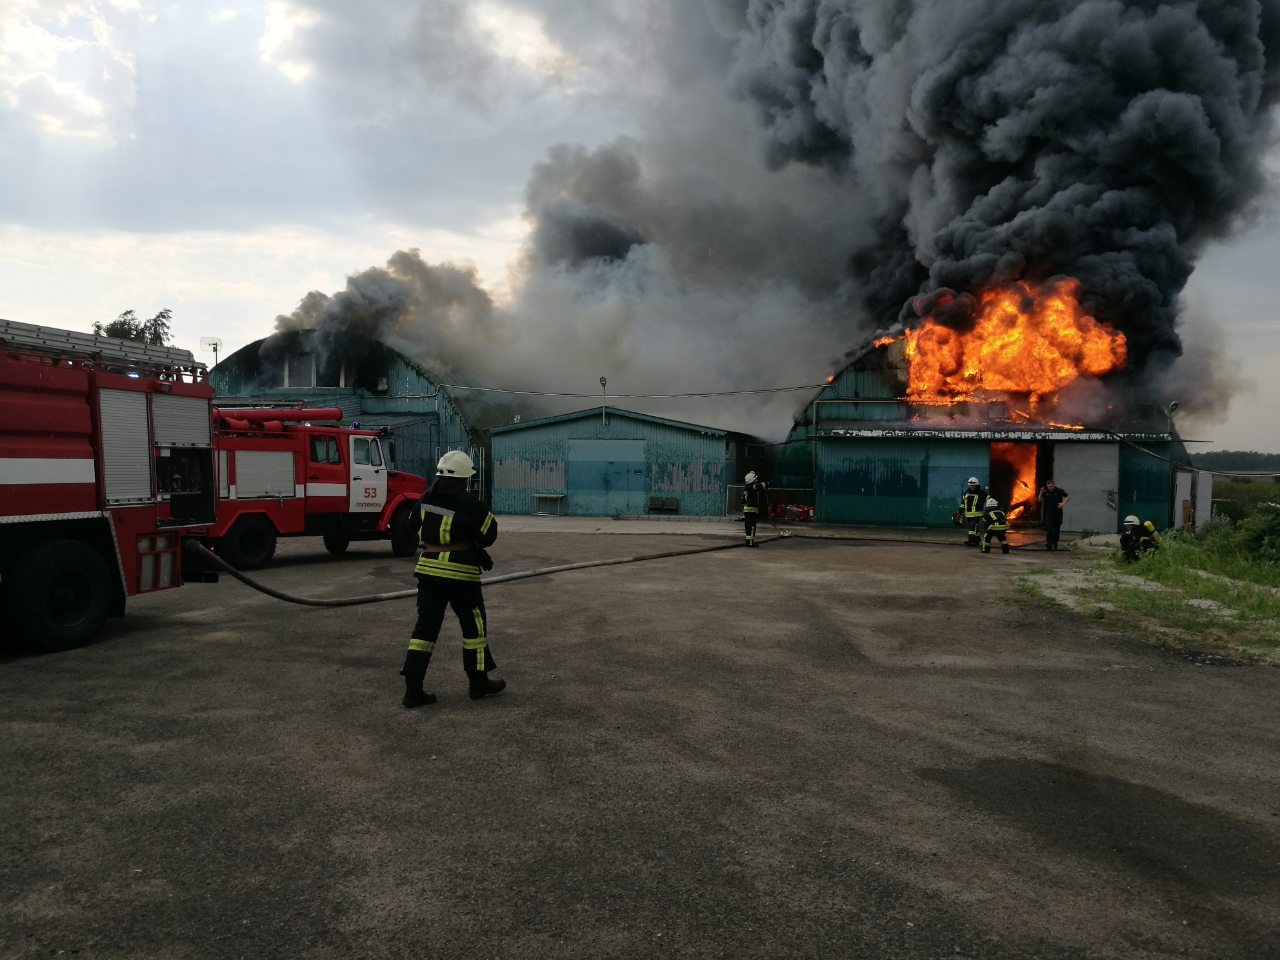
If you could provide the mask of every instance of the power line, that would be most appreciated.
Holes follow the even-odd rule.
[[[816,390],[830,385],[826,383],[771,388],[710,392],[655,394],[616,394],[557,392],[486,387],[471,385],[440,383],[438,387],[453,390],[462,390],[510,395],[599,400],[606,399],[689,399],[755,395]],[[436,397],[437,391],[426,394],[392,394],[388,399],[428,399]]]
[[[1280,471],[1246,472],[1238,472],[1207,469],[1184,463],[1156,453],[1113,431],[1107,430],[1100,430],[1108,435],[1150,457],[1166,462],[1172,466],[1198,472],[1208,473],[1215,476],[1243,478],[1253,479],[1263,477],[1280,477]]]

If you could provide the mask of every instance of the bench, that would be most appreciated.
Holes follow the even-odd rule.
[[[559,516],[563,514],[563,502],[566,496],[562,494],[532,494],[532,515],[550,515]]]
[[[650,498],[648,508],[648,513],[669,513],[678,514],[679,510],[679,502],[678,498],[665,498],[656,496]]]

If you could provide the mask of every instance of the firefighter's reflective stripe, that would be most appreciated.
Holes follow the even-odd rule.
[[[416,638],[410,638],[407,648],[411,651],[418,651],[428,653],[432,653],[435,645],[435,640],[429,641]]]
[[[985,527],[987,531],[1000,532],[1007,531],[1010,526],[1006,514],[1000,510],[990,510],[984,515]]]
[[[495,519],[492,513],[487,513],[485,519],[480,527],[481,534],[487,534]]]
[[[471,650],[475,652],[475,668],[479,671],[485,671],[486,627],[483,612],[478,606],[471,609],[476,636],[463,638],[463,645],[464,651]]]
[[[464,651],[470,650],[475,652],[475,670],[483,672],[485,669],[485,655],[486,639],[483,635],[476,638],[464,638],[463,643]]]
[[[453,562],[447,559],[450,554],[444,553],[437,556],[424,555],[419,559],[415,568],[416,573],[424,575],[448,579],[479,582],[480,578],[480,567],[473,565]]]
[[[965,493],[962,497],[962,501],[965,517],[977,517],[982,515],[983,511],[980,501],[985,499],[985,494],[979,493]]]
[[[747,506],[743,508],[744,513],[759,513],[759,507]]]

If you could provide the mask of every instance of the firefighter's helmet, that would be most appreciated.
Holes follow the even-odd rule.
[[[438,462],[436,469],[439,475],[462,478],[474,476],[476,472],[472,459],[465,453],[459,450],[450,450],[443,455]]]
[[[751,471],[746,474],[745,478],[745,482],[749,484],[754,483],[757,479],[757,474],[753,471]]]
[[[986,508],[997,508],[999,504],[996,498],[992,497],[988,497],[985,503]]]
[[[1133,515],[1129,515],[1125,517],[1124,522],[1125,525],[1137,525],[1141,522],[1137,516]]]
[[[967,483],[970,485],[978,485],[979,481],[977,477],[973,476],[968,479]]]

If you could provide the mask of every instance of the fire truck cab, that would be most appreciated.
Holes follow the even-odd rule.
[[[329,553],[342,554],[353,540],[389,539],[395,556],[410,556],[419,540],[413,509],[427,486],[424,478],[391,468],[381,437],[374,431],[342,427],[340,408],[229,408],[215,410],[214,440],[217,453],[218,499],[216,521],[203,537],[224,560],[241,569],[256,569],[271,561],[279,536],[321,536]]]
[[[211,524],[215,517],[214,459],[210,423],[212,390],[205,367],[184,350],[0,320],[0,636],[7,645],[53,651],[91,640],[109,614],[123,615],[127,597],[178,586],[187,579],[216,579],[182,562],[182,536]]]

